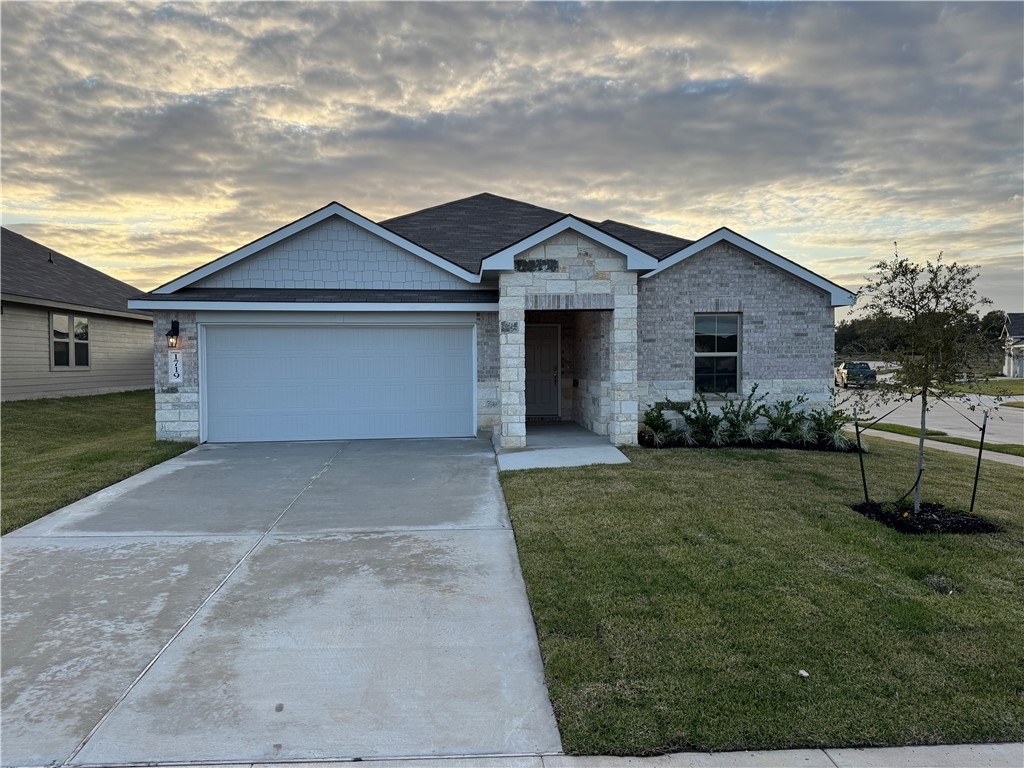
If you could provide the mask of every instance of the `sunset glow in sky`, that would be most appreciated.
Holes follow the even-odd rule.
[[[335,200],[375,220],[487,191],[597,220],[610,218],[695,239],[723,224],[853,290],[898,239],[901,254],[924,261],[943,249],[948,259],[981,267],[980,289],[999,309],[1024,312],[1024,7],[1021,3],[479,4],[210,3],[3,3],[1,8],[3,225],[147,290]]]

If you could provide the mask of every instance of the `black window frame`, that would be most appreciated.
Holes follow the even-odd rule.
[[[726,396],[731,395],[739,395],[742,390],[740,358],[742,349],[742,313],[732,312],[708,312],[694,314],[693,348],[694,350],[694,373],[693,386],[695,394]],[[729,318],[735,321],[735,334],[719,333],[718,328],[718,318]],[[701,320],[715,319],[715,333],[699,333]],[[717,370],[720,361],[733,361],[733,372]],[[701,362],[713,361],[714,370],[711,374],[701,371]],[[717,386],[719,378],[727,379],[731,377],[734,382],[732,388]],[[709,374],[712,378],[713,387],[702,386],[702,379],[705,383]],[[714,339],[713,350],[706,349],[708,336]],[[734,345],[729,342],[730,338],[734,339]],[[697,337],[703,337],[703,344]],[[735,345],[735,349],[728,348]]]

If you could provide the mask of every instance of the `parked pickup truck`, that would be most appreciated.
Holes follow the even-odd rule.
[[[835,372],[835,385],[847,388],[852,384],[860,386],[870,386],[876,383],[876,373],[867,362],[846,362],[839,365]]]

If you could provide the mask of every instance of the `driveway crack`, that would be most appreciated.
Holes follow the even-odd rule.
[[[112,705],[108,709],[60,765],[67,767],[87,745],[117,708],[130,694],[143,678],[185,630],[224,587],[233,575],[270,534],[273,529],[304,493],[330,468],[337,457],[349,444],[344,443],[298,493],[259,537],[250,549],[246,551],[214,589],[162,647]]]

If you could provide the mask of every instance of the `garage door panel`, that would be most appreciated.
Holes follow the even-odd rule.
[[[473,360],[471,327],[213,326],[206,328],[205,381],[207,440],[228,441],[470,436],[473,431]]]

